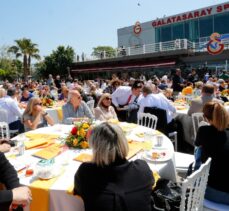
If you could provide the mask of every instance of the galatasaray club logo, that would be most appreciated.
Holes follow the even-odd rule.
[[[139,21],[137,21],[134,26],[133,29],[133,31],[135,35],[139,35],[141,33],[142,29]]]
[[[216,32],[214,33],[210,36],[210,40],[207,44],[207,50],[210,54],[215,55],[220,54],[224,49],[224,44],[222,42],[222,38],[220,34]]]

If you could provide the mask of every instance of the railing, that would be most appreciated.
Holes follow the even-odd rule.
[[[106,57],[106,53],[103,54],[103,57],[97,56],[86,56],[84,60],[84,61],[97,60],[114,58],[121,57],[129,56],[146,54],[151,53],[156,53],[173,51],[178,50],[188,50],[192,52],[203,52],[207,51],[207,44],[209,40],[209,37],[204,37],[199,39],[199,42],[192,42],[186,39],[177,39],[172,41],[162,42],[144,45],[137,45],[132,47],[122,48],[117,49],[115,55],[111,57]],[[224,45],[224,49],[229,49],[229,39],[223,41]]]

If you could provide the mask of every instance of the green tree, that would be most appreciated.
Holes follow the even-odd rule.
[[[15,40],[16,44],[17,45],[11,46],[8,50],[8,52],[15,54],[16,58],[23,57],[23,64],[24,76],[26,79],[29,74],[30,74],[31,58],[38,59],[40,59],[39,53],[39,49],[37,47],[38,45],[34,43],[29,39],[25,38],[17,40]]]
[[[99,58],[110,58],[115,57],[116,50],[113,47],[109,46],[100,46],[93,48],[93,50],[92,55]]]
[[[9,47],[5,46],[1,46],[0,49],[0,78],[3,79],[14,79],[21,75],[22,71],[22,63],[18,60],[14,60],[8,52]]]
[[[50,55],[45,57],[44,61],[37,64],[36,65],[37,75],[48,76],[49,74],[56,75],[61,75],[63,76],[68,74],[68,68],[72,65],[75,55],[74,49],[72,47],[68,46],[66,47],[62,46],[58,46],[56,50],[53,51]]]

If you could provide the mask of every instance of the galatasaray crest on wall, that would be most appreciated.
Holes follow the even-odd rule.
[[[133,31],[135,35],[139,35],[140,34],[142,30],[141,25],[139,21],[137,21],[134,26],[133,29]]]
[[[216,55],[221,54],[224,49],[224,47],[223,40],[228,39],[229,39],[229,34],[221,35],[219,33],[215,32],[210,36],[210,39],[208,43],[207,44],[207,52],[208,50],[209,54]]]

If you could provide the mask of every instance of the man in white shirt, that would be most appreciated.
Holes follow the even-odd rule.
[[[21,116],[22,116],[23,110],[20,109],[18,105],[18,104],[14,98],[13,100],[13,98],[16,93],[16,89],[14,88],[9,88],[7,91],[7,96],[4,97],[0,99],[0,108],[1,108],[7,111],[8,117],[8,122],[10,131],[11,130],[19,130],[19,134],[20,133],[24,132],[24,127],[20,120]]]
[[[143,83],[140,81],[135,81],[132,86],[133,87],[125,86],[119,86],[112,94],[112,102],[114,106],[119,120],[122,121],[126,121],[127,119],[127,111],[129,107],[129,110],[133,110],[133,107],[130,107],[137,101],[138,103],[138,99],[140,95],[142,89]],[[136,109],[138,109],[137,107]]]
[[[163,109],[166,111],[167,119],[167,125],[172,124],[172,123],[174,119],[174,114],[176,113],[176,109],[162,93],[157,94],[153,94],[150,86],[144,86],[143,89],[143,94],[144,98],[140,101],[140,104],[139,113],[143,113],[145,107],[156,107],[162,109]]]

